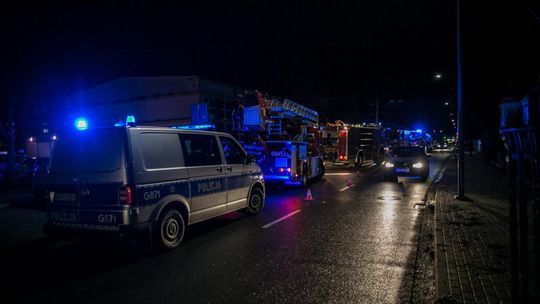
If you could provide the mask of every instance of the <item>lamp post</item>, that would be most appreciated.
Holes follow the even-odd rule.
[[[463,128],[463,110],[462,103],[463,99],[462,92],[462,83],[461,52],[461,29],[460,6],[460,0],[457,0],[456,9],[456,20],[457,60],[457,113],[458,111],[457,120],[457,128],[458,150],[457,182],[457,194],[455,198],[459,200],[470,200],[465,196],[464,179],[464,151]]]
[[[463,99],[462,92],[462,79],[461,56],[461,29],[460,6],[460,0],[456,0],[456,22],[457,58],[457,79],[454,80],[457,82],[457,135],[458,155],[457,178],[457,195],[454,197],[459,200],[468,201],[471,199],[465,196],[464,177],[464,152],[463,129],[463,110],[462,103]],[[438,73],[433,76],[439,80],[445,78],[450,78],[440,73]],[[453,121],[454,128],[456,126]],[[448,103],[444,104],[448,106]]]

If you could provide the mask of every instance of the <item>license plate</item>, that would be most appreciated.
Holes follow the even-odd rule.
[[[76,194],[74,193],[60,193],[56,192],[58,193],[54,193],[54,201],[57,202],[75,202],[76,200]]]
[[[405,173],[411,172],[410,171],[410,169],[408,168],[398,168],[397,167],[396,172]]]

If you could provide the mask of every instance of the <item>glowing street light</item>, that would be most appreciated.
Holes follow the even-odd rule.
[[[449,105],[449,102],[445,102],[444,105],[447,106]]]
[[[442,74],[438,73],[436,74],[435,75],[436,80],[437,79],[441,79],[443,77]]]

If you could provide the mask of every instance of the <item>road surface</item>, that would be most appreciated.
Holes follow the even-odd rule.
[[[183,244],[176,250],[163,253],[151,250],[141,241],[84,243],[78,242],[59,242],[46,238],[16,245],[2,250],[1,268],[5,281],[1,298],[9,297],[11,301],[34,301],[38,303],[310,303],[385,303],[408,302],[413,284],[412,271],[415,261],[420,213],[425,211],[421,206],[426,190],[448,154],[434,152],[430,162],[430,178],[424,184],[418,180],[400,178],[398,183],[384,182],[381,167],[363,168],[359,173],[349,169],[330,169],[323,180],[313,183],[310,187],[314,200],[305,201],[306,189],[269,188],[264,212],[257,216],[249,216],[235,212],[190,227]]]

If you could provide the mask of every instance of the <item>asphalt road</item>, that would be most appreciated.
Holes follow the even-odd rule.
[[[313,183],[310,187],[314,200],[304,201],[306,189],[269,189],[264,212],[256,217],[233,213],[190,227],[184,243],[174,251],[162,253],[149,249],[142,241],[93,243],[59,242],[44,238],[10,247],[2,251],[0,265],[4,279],[0,300],[7,297],[9,301],[51,303],[356,303],[384,303],[409,302],[414,279],[413,272],[420,214],[425,210],[419,207],[430,182],[441,166],[446,153],[434,153],[430,161],[431,176],[425,184],[417,180],[400,178],[399,183],[384,182],[381,167],[365,168],[358,173],[347,169],[330,169],[323,180]]]

